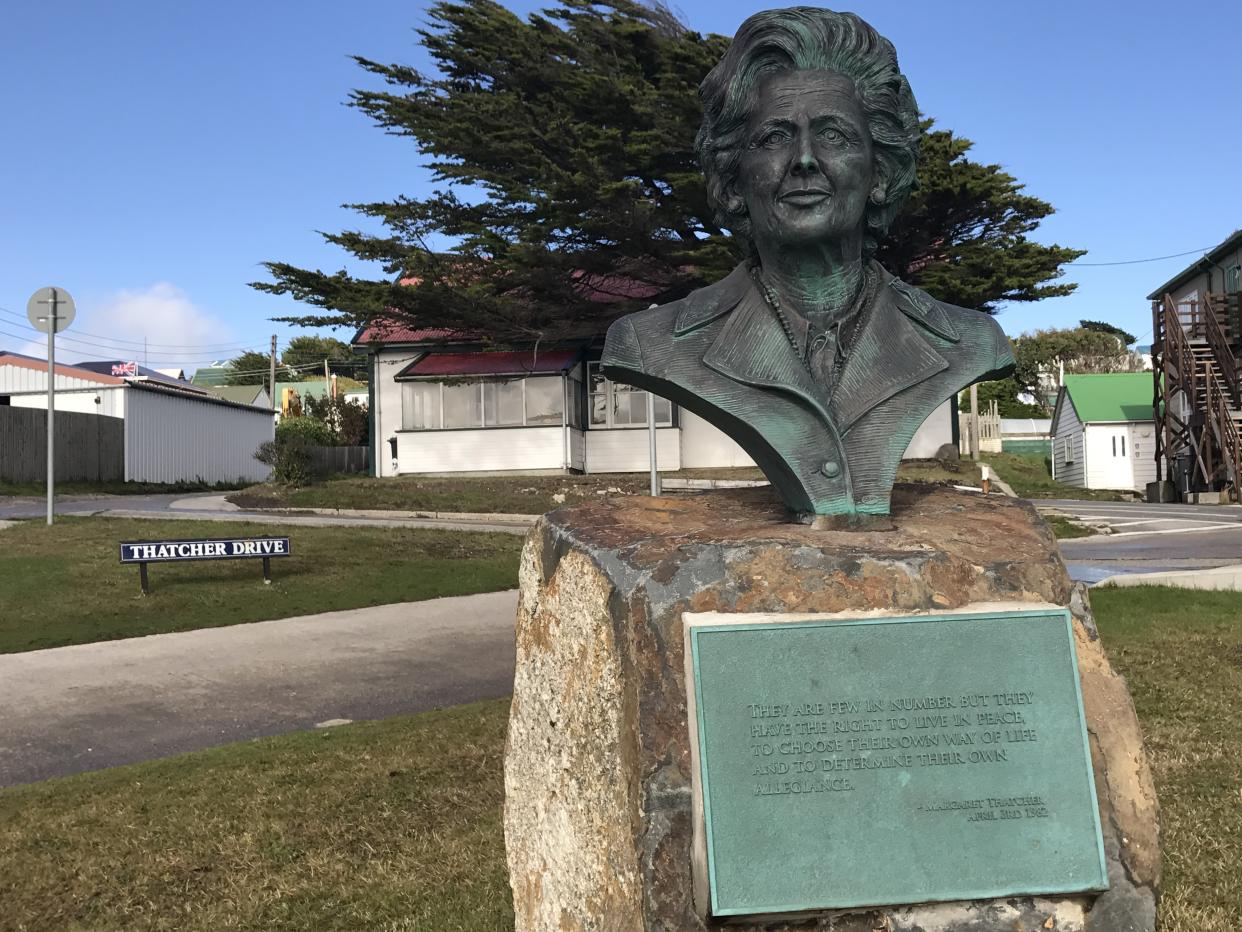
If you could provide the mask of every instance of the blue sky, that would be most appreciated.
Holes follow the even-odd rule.
[[[430,184],[411,141],[386,136],[344,103],[350,88],[377,84],[350,61],[350,54],[427,66],[412,30],[424,19],[425,5],[363,0],[352,2],[265,0],[175,3],[114,1],[9,4],[0,36],[0,110],[6,144],[0,148],[0,348],[40,352],[24,322],[26,298],[46,283],[66,287],[76,299],[79,318],[59,346],[64,358],[145,358],[153,365],[196,365],[300,332],[268,318],[299,312],[299,304],[248,289],[265,260],[365,272],[315,233],[367,226],[340,204],[426,194]],[[1211,247],[1242,224],[1242,99],[1238,10],[1230,2],[957,2],[866,2],[851,6],[894,42],[923,112],[976,143],[973,158],[1001,164],[1059,211],[1041,226],[1037,239],[1091,250],[1082,263],[1142,259]],[[1071,297],[1005,308],[999,320],[1010,335],[1088,318],[1112,321],[1148,341],[1151,317],[1144,296],[1195,258],[1185,256],[1153,263],[1067,268],[1079,290]],[[693,29],[730,33],[759,3],[687,0],[677,7]],[[508,5],[522,13],[545,5],[523,1]]]

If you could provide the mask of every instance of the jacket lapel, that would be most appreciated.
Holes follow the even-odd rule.
[[[825,397],[810,375],[785,333],[780,322],[751,282],[703,358],[706,366],[730,378],[746,384],[782,390],[799,396],[830,424],[833,420],[828,411]]]
[[[874,306],[849,352],[830,402],[838,427],[843,434],[863,415],[903,390],[920,383],[949,368],[949,364],[926,340],[898,306],[896,293],[891,287],[881,287]]]

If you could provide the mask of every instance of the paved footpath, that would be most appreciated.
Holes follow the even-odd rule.
[[[164,494],[123,496],[114,495],[66,496],[55,501],[55,513],[59,515],[93,516],[171,520],[234,522],[311,526],[354,526],[399,527],[507,533],[523,536],[538,517],[525,515],[464,515],[385,511],[341,511],[325,509],[295,510],[291,512],[270,510],[244,510],[226,501],[223,494],[208,493],[189,496]],[[45,500],[29,497],[0,496],[0,520],[44,517],[46,510]]]
[[[255,737],[306,729],[331,720],[367,720],[509,695],[513,687],[515,590],[384,606],[0,656],[0,787],[155,758]]]

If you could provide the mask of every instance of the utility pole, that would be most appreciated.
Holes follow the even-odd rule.
[[[280,410],[279,398],[277,398],[276,380],[276,366],[277,336],[273,334],[271,338],[270,361],[270,385],[272,406],[274,412]]]
[[[325,394],[331,397],[333,394],[331,390],[331,379],[329,371],[329,361],[325,357],[324,362]]]

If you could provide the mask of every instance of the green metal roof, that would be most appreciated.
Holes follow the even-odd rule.
[[[253,405],[259,394],[265,390],[263,385],[214,385],[206,386],[211,393],[230,401],[237,403]]]
[[[1153,421],[1153,376],[1151,372],[1127,373],[1065,375],[1064,385],[1080,421],[1084,423],[1098,422]]]

